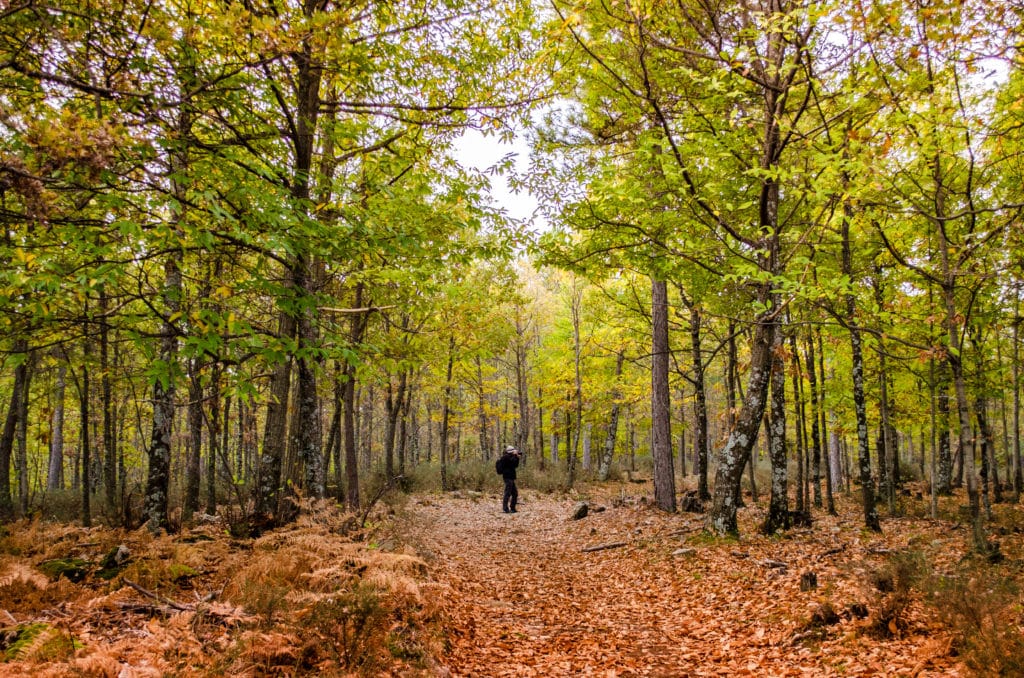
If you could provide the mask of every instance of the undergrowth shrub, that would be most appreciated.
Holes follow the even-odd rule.
[[[1024,602],[1013,580],[999,568],[984,564],[973,564],[952,575],[933,577],[926,598],[941,619],[955,634],[955,646],[964,664],[978,675],[997,676],[1024,676]]]
[[[908,628],[907,616],[908,608],[913,599],[913,589],[922,579],[927,570],[924,555],[919,551],[907,551],[894,554],[880,567],[869,574],[869,579],[874,591],[874,600],[869,606],[871,612],[866,629],[868,634],[878,638],[890,638],[898,635]]]
[[[303,626],[316,635],[321,654],[325,649],[332,659],[344,668],[352,669],[373,670],[381,664],[382,658],[378,655],[386,648],[385,638],[391,610],[386,609],[375,587],[358,581],[353,588],[319,600],[312,605],[304,619]]]
[[[554,464],[546,462],[542,470],[537,459],[531,459],[526,466],[520,466],[518,473],[518,484],[520,488],[526,487],[545,494],[552,494],[564,491],[567,486],[567,472],[563,463]],[[501,482],[500,476],[495,475],[492,468],[492,474]]]

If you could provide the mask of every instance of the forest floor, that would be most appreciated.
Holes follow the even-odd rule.
[[[517,514],[502,514],[497,493],[464,491],[400,496],[376,507],[365,527],[328,502],[306,502],[296,522],[251,538],[233,537],[223,517],[204,517],[172,534],[51,523],[39,519],[0,526],[0,676],[194,677],[323,676],[467,677],[534,676],[919,676],[1024,675],[1024,506],[998,503],[988,530],[1000,543],[1000,563],[969,557],[970,532],[960,521],[962,498],[945,499],[938,521],[927,518],[927,500],[904,497],[901,518],[883,518],[883,534],[865,532],[854,498],[841,497],[837,517],[816,510],[813,525],[769,537],[758,534],[766,500],[741,508],[738,540],[704,535],[702,514],[665,514],[649,505],[650,484],[616,483],[585,488],[584,494],[554,495],[524,490]],[[580,500],[587,500],[591,513],[578,521],[570,517]]]
[[[965,566],[969,532],[953,522],[920,517],[885,519],[881,536],[864,530],[854,500],[843,501],[839,517],[816,512],[813,526],[770,537],[757,534],[765,502],[740,510],[741,539],[714,539],[702,534],[702,515],[665,515],[634,495],[635,484],[596,490],[588,498],[592,512],[580,521],[569,518],[579,498],[557,498],[526,491],[517,514],[502,514],[499,497],[476,493],[421,497],[410,506],[418,550],[426,557],[433,577],[451,587],[446,603],[450,644],[442,662],[453,676],[886,676],[1016,675],[1024,657],[1004,657],[1021,652],[1021,599],[1011,587],[994,594],[992,583],[1021,575],[1019,529],[1002,543],[1007,559],[997,572],[988,564]],[[966,615],[986,618],[1001,629],[973,629],[948,608],[967,606]],[[1020,506],[1006,507],[1009,523],[1024,527]],[[925,593],[920,582],[965,582],[969,570],[971,583],[959,586],[934,585]],[[815,574],[817,587],[800,586],[806,572]],[[928,501],[917,499],[917,512],[926,511]],[[625,544],[586,553],[589,547]],[[963,651],[972,651],[965,666]]]

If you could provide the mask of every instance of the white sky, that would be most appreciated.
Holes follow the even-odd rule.
[[[453,155],[459,163],[465,167],[485,171],[493,167],[508,153],[515,153],[515,173],[525,173],[529,164],[529,148],[525,139],[518,135],[511,144],[503,144],[497,135],[485,136],[477,130],[469,129],[455,144]],[[509,216],[518,220],[527,221],[531,219],[538,204],[535,198],[527,192],[513,193],[508,184],[507,176],[492,173],[489,177],[491,187],[490,194],[496,204],[504,209]]]

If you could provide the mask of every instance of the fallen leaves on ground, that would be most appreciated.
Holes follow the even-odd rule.
[[[420,544],[435,577],[452,588],[445,605],[451,641],[444,663],[454,676],[949,676],[968,675],[952,655],[950,636],[915,599],[893,626],[894,638],[876,638],[865,632],[867,621],[846,613],[837,624],[807,633],[811,613],[826,601],[840,611],[853,604],[874,605],[868,574],[891,553],[925,544],[933,566],[953,563],[963,552],[966,531],[946,522],[924,520],[886,519],[882,536],[862,531],[855,505],[838,518],[816,513],[814,527],[768,537],[756,533],[763,515],[756,505],[741,510],[740,540],[710,539],[702,533],[702,516],[691,514],[666,515],[637,498],[611,494],[591,500],[608,508],[576,522],[568,519],[578,498],[561,499],[526,492],[519,514],[503,515],[498,496],[452,496],[424,498],[414,504],[413,513],[420,526]],[[801,591],[801,574],[815,572],[818,587]],[[627,546],[584,553],[583,548],[623,541]]]

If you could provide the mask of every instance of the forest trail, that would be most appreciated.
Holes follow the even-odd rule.
[[[963,676],[950,654],[950,641],[944,632],[911,609],[896,638],[878,640],[862,632],[865,622],[851,618],[827,629],[821,638],[801,640],[812,611],[827,598],[839,610],[851,602],[871,602],[861,558],[894,545],[863,536],[854,520],[827,518],[794,538],[743,537],[739,542],[700,539],[701,516],[690,514],[665,515],[646,506],[639,498],[622,496],[591,500],[590,504],[608,509],[575,522],[569,519],[576,501],[525,492],[519,514],[502,514],[499,496],[479,493],[421,497],[413,502],[412,515],[419,532],[418,543],[435,579],[451,587],[447,607],[450,648],[442,662],[453,676],[873,676],[880,675]],[[813,568],[821,584],[817,590],[801,591],[800,576]],[[583,548],[624,541],[627,546],[585,553]]]

